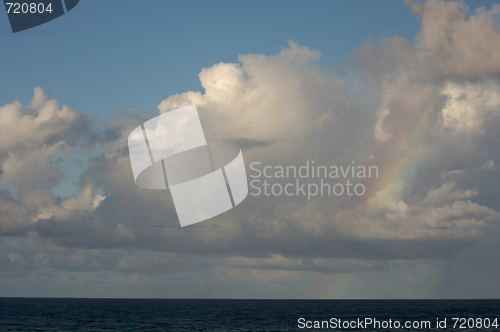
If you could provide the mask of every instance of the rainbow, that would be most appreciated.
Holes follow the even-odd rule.
[[[394,195],[397,188],[396,184],[403,182],[408,185],[414,179],[419,166],[422,162],[421,141],[427,131],[430,117],[434,109],[434,102],[427,105],[416,105],[409,111],[411,115],[406,123],[402,123],[393,136],[387,140],[377,144],[373,158],[369,162],[378,166],[379,170],[379,177],[372,180],[367,188],[367,200],[365,208],[372,209],[382,206]],[[362,284],[362,273],[335,273],[321,276],[315,290],[315,297],[329,299],[348,299],[363,298],[357,285]]]
[[[434,109],[434,103],[431,103],[425,107],[415,107],[411,113],[407,122],[402,124],[394,135],[386,141],[379,143],[375,150],[374,159],[379,166],[379,178],[374,180],[367,189],[369,202],[368,207],[373,208],[382,205],[387,202],[388,198],[393,196],[395,187],[394,185],[401,182],[408,184],[414,179],[419,165],[423,162],[421,150],[421,141],[424,135],[427,131],[430,117]]]
[[[314,293],[314,298],[321,299],[347,299],[360,298],[361,294],[358,293],[358,286],[361,282],[359,273],[335,273],[333,274],[325,274],[320,277],[321,279],[317,284]]]

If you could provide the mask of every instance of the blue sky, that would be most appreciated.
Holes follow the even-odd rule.
[[[201,69],[219,62],[237,62],[239,54],[253,53],[271,55],[286,47],[289,39],[324,53],[323,61],[332,66],[340,63],[368,38],[397,35],[411,40],[418,30],[419,22],[402,1],[208,1],[180,1],[82,0],[74,10],[55,20],[23,32],[12,35],[5,10],[0,11],[0,105],[18,100],[25,105],[31,97],[34,86],[41,86],[59,100],[60,105],[67,104],[81,112],[108,117],[116,110],[136,109],[141,112],[155,112],[158,103],[170,95],[190,90],[199,91],[201,87],[197,76]],[[468,6],[486,5],[489,9],[491,1],[476,1]]]
[[[286,47],[289,39],[323,53],[325,62],[332,67],[338,65],[368,38],[391,37],[395,35],[411,40],[418,32],[419,22],[402,1],[237,1],[81,0],[75,10],[55,20],[23,32],[12,34],[5,11],[0,11],[0,105],[17,100],[25,104],[30,100],[34,86],[41,86],[59,100],[60,104],[67,104],[81,112],[108,117],[115,111],[133,109],[146,113],[155,112],[157,103],[170,95],[190,90],[200,91],[201,87],[197,76],[201,69],[219,62],[237,62],[239,54],[253,53],[271,55]],[[471,10],[481,6],[491,7],[492,1],[466,1]]]

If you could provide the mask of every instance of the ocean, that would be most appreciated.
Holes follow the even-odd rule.
[[[135,331],[325,331],[500,331],[500,300],[246,300],[220,299],[83,299],[51,298],[0,298],[0,331]]]

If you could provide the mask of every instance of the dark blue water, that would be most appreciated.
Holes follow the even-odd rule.
[[[0,298],[0,331],[183,331],[362,331],[500,331],[495,325],[500,325],[500,300],[205,300],[183,299],[70,299],[26,298]],[[436,319],[442,321],[446,318],[446,328],[436,329]],[[420,324],[419,328],[404,328],[405,321],[411,324]],[[323,324],[323,328],[314,328],[314,321]],[[373,320],[371,325],[357,323],[365,322],[365,318]],[[352,328],[341,328],[345,320]],[[401,328],[393,328],[396,321],[401,324]],[[454,318],[464,318],[454,325]],[[427,321],[431,323],[431,328],[425,325]]]

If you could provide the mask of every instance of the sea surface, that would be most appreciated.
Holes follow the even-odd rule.
[[[0,331],[132,331],[136,332],[143,331],[500,331],[500,300],[270,300],[160,299],[74,299],[52,298],[0,298]],[[408,322],[416,327],[405,328],[404,324]],[[341,328],[345,321],[349,324],[350,328]],[[400,328],[395,328],[396,321],[400,324]],[[437,328],[437,321],[441,323],[441,328]],[[372,319],[372,324],[364,324]],[[431,327],[425,326],[428,321]]]

